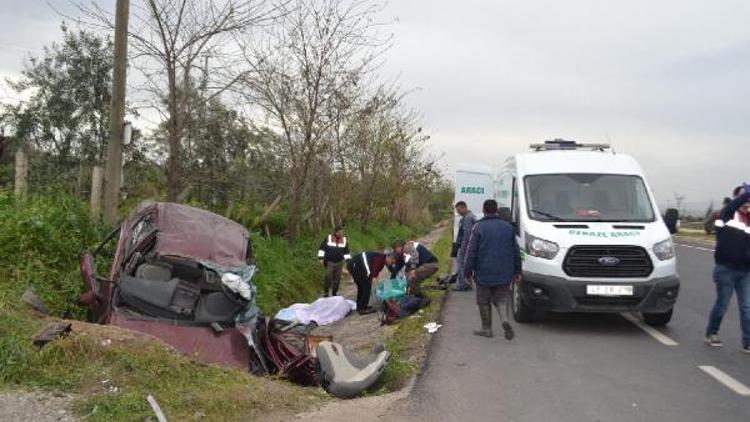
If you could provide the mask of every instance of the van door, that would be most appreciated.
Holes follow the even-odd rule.
[[[520,208],[518,190],[517,181],[515,177],[513,177],[512,182],[511,205],[511,213],[512,223],[515,229],[517,237],[521,235],[521,223]]]

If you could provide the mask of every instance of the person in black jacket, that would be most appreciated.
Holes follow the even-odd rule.
[[[339,226],[334,229],[333,233],[329,234],[321,243],[318,253],[318,257],[321,264],[326,270],[323,282],[323,297],[328,297],[329,295],[336,296],[340,285],[344,263],[351,258],[347,239],[345,235],[343,227]]]
[[[372,288],[377,282],[379,276],[384,267],[395,265],[395,256],[392,251],[387,250],[383,252],[375,251],[368,251],[355,255],[349,262],[348,269],[357,287],[357,296],[356,300],[357,312],[361,315],[372,313],[376,310],[369,306],[369,302]]]
[[[474,331],[475,336],[492,337],[492,305],[497,309],[506,340],[513,340],[514,332],[509,322],[510,318],[508,294],[510,284],[519,280],[522,271],[520,252],[513,227],[498,215],[498,206],[496,201],[491,199],[484,202],[483,207],[484,217],[475,224],[471,233],[465,259],[464,266],[465,275],[474,280],[476,287],[476,299],[479,310],[482,328]]]
[[[715,267],[713,273],[713,277],[716,288],[716,300],[709,316],[706,332],[706,343],[711,346],[718,347],[723,345],[718,336],[720,326],[733,294],[736,290],[739,310],[742,335],[742,350],[750,355],[750,188],[745,184],[733,190],[734,199],[724,207],[715,223],[716,229]]]
[[[396,256],[396,263],[392,266],[388,266],[394,278],[403,268],[409,285],[408,290],[408,294],[415,295],[422,295],[420,287],[421,282],[433,275],[439,270],[439,263],[437,258],[428,248],[416,241],[410,241],[398,240],[393,243],[393,249]]]

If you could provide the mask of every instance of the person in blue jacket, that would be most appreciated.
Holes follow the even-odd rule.
[[[482,328],[474,331],[475,336],[492,337],[492,316],[491,305],[497,310],[506,340],[513,340],[514,332],[509,320],[510,315],[508,295],[510,283],[520,281],[521,269],[521,257],[513,226],[501,218],[498,214],[498,205],[495,200],[489,199],[484,202],[483,207],[484,217],[475,224],[471,233],[464,263],[465,276],[473,279],[476,286],[476,300],[479,310]]]
[[[739,310],[742,335],[742,350],[750,355],[750,188],[745,184],[734,189],[734,199],[724,207],[715,223],[716,231],[715,266],[713,272],[713,277],[716,288],[716,300],[710,313],[706,330],[706,344],[715,347],[719,347],[723,345],[718,335],[720,325],[729,305],[732,295],[736,291]]]

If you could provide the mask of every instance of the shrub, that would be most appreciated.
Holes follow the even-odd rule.
[[[74,306],[82,286],[77,264],[80,252],[94,244],[100,238],[101,230],[91,222],[86,209],[78,200],[65,194],[32,196],[25,201],[16,201],[12,192],[0,190],[0,309],[16,301],[27,287],[32,287],[55,314],[68,310],[78,317],[84,316],[84,309]]]

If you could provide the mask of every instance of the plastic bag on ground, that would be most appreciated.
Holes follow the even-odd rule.
[[[403,298],[406,294],[408,283],[405,277],[396,278],[379,282],[375,290],[375,295],[379,301],[384,301],[390,299],[394,299],[398,301]]]

